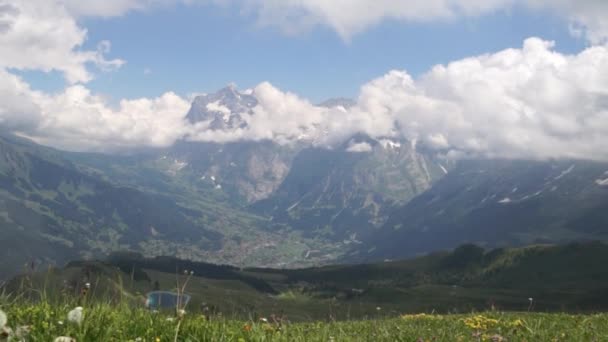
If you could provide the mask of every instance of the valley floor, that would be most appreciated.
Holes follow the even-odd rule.
[[[98,304],[84,305],[82,320],[79,324],[67,318],[73,307],[68,305],[32,304],[17,304],[5,301],[0,307],[8,316],[5,331],[12,327],[13,331],[26,335],[25,341],[54,341],[57,337],[64,336],[80,341],[255,341],[449,341],[608,341],[608,314],[583,315],[528,313],[512,313],[490,312],[459,315],[444,315],[422,314],[384,317],[381,311],[372,319],[359,321],[291,323],[276,317],[253,317],[249,320],[234,320],[227,317],[206,317],[200,314],[185,313],[181,318],[166,312],[155,312],[118,305]]]

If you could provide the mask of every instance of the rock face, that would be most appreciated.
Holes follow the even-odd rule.
[[[200,186],[212,188],[223,192],[229,196],[230,200],[245,205],[268,197],[278,188],[291,168],[291,163],[297,151],[294,147],[277,145],[271,142],[241,142],[225,144],[184,142],[178,144],[168,152],[168,157],[188,164],[177,174]]]
[[[400,258],[451,248],[469,242],[488,247],[519,246],[532,244],[563,243],[575,240],[604,240],[608,233],[608,189],[604,182],[608,177],[608,164],[584,161],[566,161],[479,160],[475,161],[462,161],[430,189],[393,212],[381,230],[356,253],[364,260],[378,260]]]
[[[277,191],[267,199],[256,203],[253,207],[260,212],[273,217],[273,220],[306,232],[311,236],[324,236],[329,239],[353,242],[366,238],[385,222],[392,209],[407,202],[430,187],[432,183],[444,174],[438,163],[431,158],[419,153],[408,143],[402,143],[384,139],[379,141],[363,137],[356,137],[340,148],[333,150],[312,148],[304,150],[298,154],[288,175]],[[366,148],[357,152],[349,152],[349,146],[365,144]]]
[[[240,92],[233,86],[228,86],[215,93],[202,95],[195,98],[191,108],[187,116],[187,120],[191,123],[203,123],[208,124],[208,129],[219,130],[243,128],[246,124],[241,115],[248,112],[257,105],[258,102],[256,98],[250,94]]]

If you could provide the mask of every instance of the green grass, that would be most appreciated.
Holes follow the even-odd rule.
[[[28,325],[31,329],[27,341],[52,341],[59,336],[68,336],[80,341],[290,341],[608,341],[608,314],[586,315],[487,312],[462,315],[407,315],[392,318],[382,317],[380,311],[377,318],[359,321],[291,323],[267,317],[267,323],[260,317],[252,317],[248,320],[239,320],[226,317],[206,317],[200,314],[186,313],[181,319],[168,312],[151,312],[141,308],[135,308],[124,305],[114,305],[99,303],[84,305],[84,319],[80,325],[67,321],[67,315],[74,305],[52,304],[45,302],[35,304],[8,302],[4,300],[0,307],[8,316],[8,326],[15,328]]]

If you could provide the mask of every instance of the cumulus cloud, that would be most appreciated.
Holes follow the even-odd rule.
[[[541,159],[552,158],[575,158],[608,160],[608,47],[602,46],[591,47],[575,55],[565,55],[554,51],[554,43],[531,37],[518,49],[509,49],[495,53],[472,57],[434,67],[416,80],[404,71],[392,71],[362,86],[356,105],[348,109],[317,107],[293,94],[283,92],[265,82],[252,91],[260,103],[250,112],[243,115],[247,126],[223,130],[212,130],[196,125],[189,137],[194,140],[226,142],[241,140],[271,140],[281,143],[289,143],[305,141],[322,146],[338,146],[355,134],[362,133],[374,138],[403,139],[421,144],[440,153],[455,156],[496,157]],[[365,146],[352,146],[353,151],[363,151]]]
[[[512,0],[440,0],[418,1],[370,0],[336,0],[332,1],[320,0],[244,0],[250,11],[255,11],[260,25],[278,26],[290,33],[306,30],[318,25],[329,26],[345,39],[349,39],[352,35],[360,32],[386,19],[423,22],[437,20],[443,20],[463,15],[470,16],[478,15],[499,9],[512,2]]]
[[[73,17],[61,6],[53,0],[13,0],[9,2],[0,0],[0,15],[2,26],[0,33],[0,68],[9,68],[21,70],[40,70],[46,72],[54,70],[62,72],[70,83],[85,82],[90,81],[93,77],[86,65],[92,64],[103,69],[111,69],[121,66],[124,62],[119,59],[107,60],[103,55],[109,51],[109,42],[101,42],[98,49],[93,51],[80,49],[86,38],[86,30],[79,27]]]
[[[175,94],[170,92],[153,99],[145,98],[130,100],[121,100],[117,108],[112,108],[102,97],[94,95],[85,86],[78,85],[67,88],[63,93],[51,96],[43,94],[31,94],[41,109],[37,115],[39,119],[34,126],[22,133],[34,138],[37,142],[69,150],[118,152],[141,147],[164,147],[172,144],[186,133],[184,116],[189,107],[189,103]]]
[[[116,109],[101,97],[93,94],[83,85],[94,77],[89,67],[94,66],[103,71],[116,68],[123,64],[122,59],[108,60],[103,56],[110,51],[110,42],[101,41],[96,50],[85,50],[81,48],[86,38],[86,30],[81,28],[60,2],[52,0],[16,0],[9,2],[0,0],[0,122],[1,129],[30,137],[41,143],[72,150],[95,150],[114,151],[128,147],[155,146],[168,146],[184,134],[185,126],[183,120],[190,104],[171,92],[154,99],[122,100]],[[54,94],[49,94],[32,89],[29,84],[9,70],[60,71],[70,85],[64,90]]]
[[[458,153],[496,157],[531,158],[583,158],[608,160],[608,66],[608,48],[604,46],[591,47],[576,55],[564,55],[554,51],[552,42],[533,38],[526,40],[522,49],[509,49],[497,53],[473,57],[437,66],[417,80],[412,79],[406,72],[394,71],[364,86],[359,99],[359,111],[371,113],[379,113],[388,120],[394,120],[401,135],[409,140],[421,141],[434,148]]]
[[[608,2],[604,0],[440,0],[414,1],[372,0],[191,0],[58,0],[75,17],[107,17],[120,16],[132,11],[141,11],[178,4],[194,5],[198,4],[233,5],[239,7],[243,13],[253,14],[259,25],[277,27],[289,34],[302,32],[318,26],[329,27],[346,40],[357,34],[386,20],[413,22],[430,22],[451,20],[464,17],[476,17],[499,11],[508,11],[515,7],[531,10],[550,11],[570,22],[572,33],[584,37],[594,44],[606,42],[608,35],[608,24],[605,19],[608,15]]]
[[[604,0],[444,0],[410,1],[378,0],[242,0],[233,0],[232,2],[243,3],[248,11],[255,14],[260,25],[278,27],[288,33],[296,33],[318,26],[326,26],[336,31],[343,39],[348,40],[354,35],[387,20],[414,22],[427,22],[451,20],[456,18],[480,16],[503,10],[507,11],[515,7],[525,8],[531,10],[551,11],[569,21],[574,34],[583,36],[593,43],[605,42],[608,35],[608,24],[605,19],[608,15],[608,2]]]

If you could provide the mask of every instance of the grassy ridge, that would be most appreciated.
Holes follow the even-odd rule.
[[[238,320],[222,317],[208,318],[202,315],[187,313],[180,317],[167,313],[97,303],[84,307],[84,318],[81,324],[69,322],[66,318],[72,307],[68,305],[52,305],[45,302],[33,305],[4,302],[0,307],[8,316],[8,326],[15,328],[29,326],[28,341],[52,341],[59,336],[68,336],[80,341],[290,341],[607,341],[608,315],[582,315],[490,312],[478,314],[456,315],[406,315],[396,318],[378,318],[369,320],[334,322],[292,323],[271,318],[252,318],[248,320]]]
[[[364,319],[375,318],[380,314],[395,317],[405,313],[431,312],[440,313],[465,313],[484,310],[527,311],[533,297],[533,311],[583,313],[603,312],[608,310],[608,272],[605,267],[608,257],[608,246],[601,243],[582,243],[562,246],[537,246],[515,249],[486,251],[473,245],[465,245],[451,252],[444,252],[409,260],[359,265],[342,265],[293,270],[269,269],[246,269],[181,260],[169,257],[147,258],[131,253],[117,254],[105,261],[84,261],[71,263],[64,268],[38,272],[31,272],[8,283],[3,288],[4,292],[35,300],[51,299],[60,303],[79,296],[83,285],[90,282],[91,288],[87,298],[102,302],[122,303],[127,297],[134,307],[142,307],[147,293],[154,290],[176,291],[177,283],[185,282],[184,271],[193,272],[185,291],[192,297],[189,312],[200,312],[206,305],[227,316],[240,319],[274,314],[286,317],[293,322]],[[41,296],[39,289],[44,289],[45,296]]]

